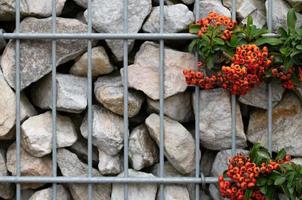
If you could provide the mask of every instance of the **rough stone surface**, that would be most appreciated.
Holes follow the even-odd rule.
[[[193,171],[195,166],[194,167],[195,157],[195,146],[194,140],[192,136],[188,130],[187,130],[178,122],[165,117],[164,122],[165,126],[164,127],[165,136],[164,138],[165,154],[170,163],[182,174],[187,174]],[[160,117],[156,114],[152,114],[144,121],[148,129],[151,136],[156,142],[159,146],[160,140],[159,142],[160,136]]]
[[[76,154],[73,153],[65,149],[59,149],[57,153],[57,157],[58,165],[64,177],[80,176],[87,177],[88,167],[88,166],[80,161]],[[92,193],[93,199],[104,200],[110,200],[111,186],[112,185],[106,184],[94,184]],[[88,189],[87,184],[68,184],[68,187],[72,196],[74,200],[87,200],[87,193]],[[92,172],[93,176],[101,176],[99,172],[96,169],[92,169]]]
[[[32,0],[24,0],[20,2],[20,14],[22,17],[31,16],[46,17],[51,16],[52,12],[52,2],[48,0],[38,0],[40,1]],[[1,0],[0,5],[0,21],[9,21],[14,19],[16,10],[15,7],[15,1],[13,0]],[[60,15],[63,9],[66,0],[59,0],[57,1],[56,2],[56,11],[57,15]]]
[[[222,198],[220,195],[220,193],[217,186],[213,184],[210,184],[209,186],[209,190],[211,198],[211,199],[216,200],[227,200],[226,198]]]
[[[9,86],[5,80],[1,71],[0,72],[0,90],[1,94],[0,103],[0,138],[2,139],[6,137],[13,128],[15,124],[16,120],[16,98],[15,94],[11,88]],[[23,120],[27,118],[36,114],[35,110],[26,97],[22,92],[21,94],[20,104],[21,110],[21,120]]]
[[[78,139],[71,147],[70,145],[70,149],[73,153],[77,154],[77,156],[85,161],[88,161],[88,151],[87,140],[81,137],[83,136],[79,135],[78,138]],[[98,151],[95,146],[94,148],[93,146],[92,158],[93,162],[98,163],[99,160],[98,155]]]
[[[92,109],[93,109],[93,131],[92,135],[93,139],[93,144],[103,151],[110,155],[115,155],[119,153],[123,146],[123,118],[105,109],[105,108],[94,105]],[[81,133],[86,139],[88,135],[88,124],[87,113],[81,125]]]
[[[22,133],[21,137],[22,147],[29,153],[33,156],[38,157],[42,157],[46,155],[51,153],[52,147],[52,115],[50,111],[36,116],[31,117],[24,122],[21,127]],[[57,124],[56,134],[57,136],[57,147],[59,148],[66,147],[70,146],[75,143],[77,139],[77,135],[76,130],[70,118],[68,117],[57,114],[56,122]]]
[[[188,190],[186,187],[179,185],[168,185],[164,187],[164,199],[167,200],[190,200],[190,198]],[[159,200],[160,200],[160,194],[159,191],[156,199]]]
[[[100,150],[99,151],[99,161],[98,168],[101,174],[104,175],[114,175],[119,174],[122,170],[121,162],[121,158],[119,154],[114,156],[109,155],[104,152]]]
[[[100,46],[92,48],[92,76],[94,77],[98,77],[98,76],[111,73],[114,69],[113,65],[111,64],[108,56],[104,48]],[[87,77],[88,63],[88,53],[86,52],[81,56],[71,68],[70,71],[71,74],[79,76],[83,76]]]
[[[293,162],[298,165],[301,165],[302,167],[302,158],[295,158],[291,160]]]
[[[0,198],[7,199],[9,199],[13,197],[14,195],[14,189],[12,184],[6,183],[1,183],[0,186]],[[4,152],[1,148],[0,151],[0,176],[8,176],[8,173],[6,163]]]
[[[143,91],[147,95],[154,100],[159,100],[159,89],[160,81],[159,76],[160,66],[158,57],[160,52],[158,44],[151,42],[145,42],[140,48],[135,57],[134,65],[130,65],[128,68],[128,79],[129,87],[137,89]],[[187,86],[183,73],[183,69],[194,69],[194,55],[189,53],[177,51],[165,47],[165,98],[186,90]],[[121,69],[121,73],[123,76],[122,71]]]
[[[273,151],[278,151],[284,148],[291,155],[298,156],[302,156],[302,135],[300,134],[302,130],[302,109],[301,104],[299,100],[293,93],[288,93],[284,95],[282,101],[273,109],[272,138],[272,147]],[[260,143],[264,146],[268,145],[267,144],[266,129],[267,131],[267,112],[263,110],[257,110],[252,113],[249,123],[248,132],[247,136],[249,141],[253,143]]]
[[[297,10],[297,11],[301,12],[302,10],[302,0],[287,0],[291,6]]]
[[[140,199],[149,200],[153,200],[156,198],[157,186],[156,184],[129,184],[128,189],[128,200],[136,200]],[[112,189],[111,200],[124,200],[124,189],[123,185],[119,184],[113,184]],[[138,177],[151,178],[155,177],[153,175],[148,173],[140,172],[130,169],[129,168],[128,174],[129,172],[129,177]],[[122,173],[118,176],[123,177],[124,173]]]
[[[129,156],[132,167],[136,170],[140,170],[146,167],[152,166],[154,163],[158,162],[159,157],[158,156],[158,149],[155,143],[150,136],[147,127],[144,125],[139,125],[141,126],[136,127],[131,133],[129,137]]]
[[[47,74],[51,71],[51,40],[21,40],[20,45],[20,62],[21,84],[21,90],[34,82],[35,82]],[[72,40],[58,40],[56,49],[57,55],[57,59],[56,66],[57,66],[75,58],[87,49],[87,41],[71,39]],[[10,40],[3,53],[1,64],[4,76],[11,87],[15,88],[15,41]],[[37,33],[46,32],[51,32],[51,18],[39,19],[30,17],[23,20],[20,25],[20,32],[33,32]],[[75,19],[70,19],[57,17],[56,24],[58,34],[59,33],[80,33],[87,32],[87,25]]]
[[[189,10],[187,6],[183,4],[175,4],[177,5],[164,6],[164,32],[173,33],[180,32],[187,29],[189,24],[190,24],[194,21],[194,17],[193,12]],[[143,30],[146,32],[154,33],[158,33],[160,30],[160,25],[159,20],[160,10],[159,6],[155,6],[157,7],[154,7],[150,15],[146,21],[143,26]]]
[[[201,143],[205,148],[213,150],[218,150],[231,148],[232,137],[231,122],[232,124],[231,109],[231,103],[230,94],[226,91],[222,89],[215,89],[211,90],[204,90],[200,92],[200,122],[199,126],[200,130],[200,135]],[[246,147],[246,137],[244,133],[242,119],[240,109],[237,103],[236,131],[236,135],[237,141],[236,140],[237,147]],[[195,104],[193,102],[194,112],[197,112],[195,108]],[[193,94],[193,101],[195,101],[195,94]]]
[[[97,99],[102,105],[111,111],[119,115],[123,116],[124,112],[124,89],[121,77],[120,75],[108,75],[110,76],[105,76],[99,77],[95,83],[95,85],[94,92]],[[137,114],[138,114],[144,101],[144,95],[140,92],[130,89],[128,92],[128,115],[129,117],[133,117]]]
[[[87,8],[88,6],[88,1],[86,0],[73,0],[75,3],[84,8]]]
[[[246,95],[242,96],[240,96],[239,101],[244,104],[260,108],[265,109],[267,109],[268,105],[267,106],[268,102],[267,87],[265,83],[262,83],[261,85],[254,88],[248,93]],[[273,82],[271,86],[272,86],[272,105],[275,106],[281,101],[284,92],[284,88],[279,83],[275,82]]]
[[[51,176],[52,172],[51,171],[51,157],[47,156],[40,158],[34,157],[21,148],[20,151],[21,170],[21,176]],[[16,176],[16,145],[14,142],[8,149],[6,154],[8,171],[14,176]],[[22,188],[26,189],[28,188],[35,189],[43,185],[44,184],[40,184],[37,183],[33,184],[26,184],[22,185]]]
[[[123,33],[123,2],[119,0],[93,0],[92,3],[92,21],[93,27],[97,32],[106,33]],[[128,5],[128,33],[137,33],[140,29],[146,17],[151,11],[152,6],[151,4],[151,0],[129,0]],[[112,52],[118,60],[122,60],[123,54],[123,40],[106,40],[106,41]],[[135,40],[129,40],[128,42],[129,48],[129,52],[132,48]],[[87,20],[87,11],[85,11],[86,22]]]
[[[48,188],[45,189],[41,190],[40,190],[36,192],[31,196],[29,200],[42,200],[40,199],[47,200],[51,200],[52,198],[52,187]],[[57,185],[57,194],[56,199],[59,200],[70,200],[70,197],[68,191],[61,185]]]
[[[57,110],[62,111],[74,113],[80,113],[86,108],[87,104],[87,79],[85,78],[75,76],[67,74],[59,74],[59,72],[56,76],[57,98]],[[39,81],[35,85],[31,90],[31,96],[34,104],[39,107],[43,109],[52,109],[52,78],[51,74],[43,78]]]
[[[221,15],[228,16],[226,17],[231,17],[231,13],[230,10],[223,6],[223,5],[220,0],[214,0],[208,1],[200,0],[199,2],[200,18],[203,18],[207,16],[209,12],[213,11]]]
[[[208,150],[204,150],[201,159],[201,168],[204,174],[204,176],[211,176],[211,172],[213,164],[214,161],[216,156],[216,152]]]

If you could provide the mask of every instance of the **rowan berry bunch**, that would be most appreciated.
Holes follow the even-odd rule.
[[[295,85],[292,79],[294,74],[294,68],[291,68],[286,71],[281,68],[275,68],[271,70],[272,76],[272,77],[277,79],[281,81],[282,85],[282,87],[286,89],[290,89],[290,90],[295,88]]]

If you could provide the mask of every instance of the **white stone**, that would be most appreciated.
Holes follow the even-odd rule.
[[[120,155],[119,154],[114,156],[109,155],[104,152],[100,150],[99,151],[99,161],[98,168],[101,174],[104,175],[114,175],[118,174],[122,171],[121,160]]]
[[[34,193],[29,199],[30,200],[52,200],[52,187],[48,188],[45,189],[41,190],[40,190]],[[56,199],[59,200],[70,200],[70,196],[67,190],[61,185],[57,185],[56,188],[57,193],[56,194]]]
[[[14,188],[12,184],[8,183],[1,183],[0,186],[0,198],[7,199],[11,199],[14,195]],[[0,176],[9,176],[7,168],[6,163],[4,152],[1,148],[0,151]]]

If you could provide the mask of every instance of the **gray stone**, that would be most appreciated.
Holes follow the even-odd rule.
[[[231,126],[232,122],[231,111],[231,103],[230,94],[226,91],[222,89],[215,89],[211,90],[204,90],[200,92],[200,122],[199,126],[200,130],[200,136],[201,143],[205,148],[213,150],[218,150],[227,149],[231,148],[232,142],[232,133]],[[237,103],[236,124],[236,141],[237,147],[246,147],[246,137],[244,133],[242,119],[240,109]],[[195,107],[195,103],[193,103],[194,112],[197,112]],[[193,95],[193,101],[195,101],[195,92]]]
[[[62,111],[74,113],[81,113],[86,108],[87,104],[87,79],[85,78],[75,76],[67,74],[59,74],[59,72],[56,76],[57,100],[57,110]],[[35,86],[31,88],[31,95],[34,105],[35,105],[43,109],[52,109],[52,75],[50,74],[43,78],[35,84]]]
[[[52,187],[48,187],[50,188],[43,189],[36,192],[31,196],[29,200],[42,200],[40,199],[47,200],[52,200]],[[57,185],[56,188],[57,186],[56,200],[70,200],[70,196],[67,190],[61,185]]]
[[[179,185],[168,185],[164,187],[164,195],[163,195],[165,200],[190,200],[190,198],[188,190],[186,187]],[[156,199],[159,200],[160,200],[160,194],[159,191]]]
[[[288,154],[295,156],[302,156],[302,135],[300,134],[302,130],[302,109],[301,104],[299,100],[293,93],[288,93],[284,95],[282,100],[273,110],[272,117],[273,115],[272,132],[272,149],[276,152],[284,148]],[[259,143],[263,145],[263,146],[267,146],[267,135],[266,137],[267,129],[267,111],[261,110],[257,110],[252,113],[250,118],[247,137],[250,142],[255,143]]]
[[[121,173],[122,169],[121,162],[121,156],[118,154],[114,156],[109,155],[104,152],[100,150],[99,151],[99,161],[98,168],[101,174],[104,175],[115,175]]]
[[[124,92],[122,80],[120,75],[108,75],[110,76],[105,76],[99,77],[95,83],[94,93],[95,93],[96,98],[104,107],[117,114],[123,116],[124,112]],[[144,95],[140,92],[130,89],[128,92],[128,115],[129,117],[133,117],[138,114],[144,101]]]
[[[175,4],[177,5],[164,6],[164,32],[173,33],[180,32],[185,30],[188,29],[189,24],[190,24],[194,21],[194,17],[193,12],[189,10],[187,6],[183,4]],[[151,13],[147,19],[143,26],[143,30],[146,32],[157,33],[160,31],[160,25],[159,20],[160,10],[159,6],[155,7],[154,7]]]
[[[165,117],[164,120],[164,125],[165,123],[164,130],[165,134],[164,135],[164,146],[165,155],[170,163],[182,174],[187,174],[193,171],[195,166],[195,143],[193,138],[189,131],[187,130],[178,122]],[[158,145],[160,144],[160,119],[159,115],[155,114],[151,114],[145,121],[151,137],[155,140]]]
[[[29,153],[33,156],[38,157],[42,157],[46,155],[51,153],[52,149],[52,113],[49,111],[42,114],[35,116],[31,117],[24,122],[21,127],[22,132],[21,137],[22,147]],[[57,148],[68,147],[75,143],[77,139],[77,133],[75,128],[70,118],[68,117],[57,114],[56,122]]]
[[[157,185],[155,184],[129,184],[128,187],[128,200],[136,200],[140,199],[149,200],[155,200],[157,189]],[[112,189],[111,200],[124,200],[124,189],[123,185],[119,184],[113,184]],[[138,177],[151,178],[155,177],[153,175],[148,173],[140,172],[130,169],[128,170],[129,177]],[[125,173],[121,173],[118,177],[123,177]]]
[[[78,140],[71,146],[70,145],[70,150],[78,156],[78,157],[87,162],[88,160],[88,151],[87,140],[83,138],[81,137],[83,136],[78,136]],[[98,163],[99,160],[98,155],[98,150],[94,147],[93,146],[92,157],[93,162]]]
[[[213,164],[214,161],[217,153],[213,151],[208,150],[204,150],[201,159],[201,167],[202,171],[204,174],[204,176],[211,176],[211,172]]]
[[[21,90],[34,82],[35,82],[50,72],[52,63],[51,56],[51,48],[52,44],[50,40],[21,40],[20,45],[20,62],[21,84]],[[57,59],[56,66],[57,66],[75,58],[87,49],[87,41],[83,40],[70,39],[66,40],[58,40],[56,49],[57,55]],[[16,70],[15,61],[15,41],[10,40],[3,53],[1,64],[4,76],[11,87],[15,88],[15,68]],[[33,32],[38,33],[47,32],[51,32],[51,26],[52,18],[39,19],[30,17],[23,20],[20,25],[20,32]],[[57,33],[86,33],[88,28],[87,25],[75,19],[62,18],[58,17],[56,21]]]
[[[0,138],[5,140],[8,136],[11,130],[14,128],[16,120],[16,98],[15,94],[11,88],[9,86],[5,80],[0,70],[0,89],[1,93],[0,104]],[[23,93],[21,93],[20,104],[21,111],[21,115],[20,117],[22,121],[31,116],[35,115],[36,111],[35,110],[26,97]]]
[[[217,186],[213,184],[210,184],[209,186],[209,190],[211,198],[214,200],[227,200],[226,198],[222,198],[220,195],[220,193]]]
[[[292,162],[298,165],[301,165],[302,167],[302,158],[295,158],[291,160]]]
[[[178,172],[168,161],[165,161],[164,164],[164,168],[165,176],[168,177],[182,177],[183,175]],[[160,164],[158,163],[154,165],[151,169],[152,174],[154,174],[154,175],[159,177],[160,175]]]
[[[135,57],[134,64],[128,67],[128,79],[129,87],[137,89],[143,91],[147,95],[154,100],[159,100],[159,90],[160,82],[159,75],[160,71],[159,56],[160,50],[158,44],[151,42],[145,42],[140,48]],[[193,54],[188,53],[165,48],[165,98],[186,90],[187,86],[183,73],[183,69],[194,69],[195,63],[195,59]],[[121,73],[123,77],[123,75],[121,69]]]
[[[14,188],[12,184],[8,183],[1,183],[0,186],[0,198],[7,199],[11,199],[14,195]],[[0,176],[9,176],[7,169],[5,157],[4,152],[1,148],[0,151]]]
[[[25,189],[27,190],[21,190],[21,192],[22,200],[29,200],[31,196],[35,193],[35,190],[29,189]],[[15,200],[16,200],[16,197],[12,198]]]
[[[202,189],[200,192],[200,198],[198,199],[207,200],[211,200],[211,198],[207,195],[209,194],[206,194]]]
[[[52,1],[46,0],[38,0],[40,1],[32,0],[24,0],[20,2],[20,13],[21,17],[33,16],[42,17],[48,17],[52,15]],[[0,21],[7,21],[14,20],[15,16],[16,9],[15,8],[15,1],[13,0],[1,0],[0,5]],[[66,0],[59,0],[57,1],[56,2],[56,12],[57,16],[60,15],[63,9]]]
[[[299,12],[301,12],[302,10],[302,0],[288,0],[286,1],[290,3],[289,4]]]
[[[92,68],[92,76],[94,77],[98,77],[98,76],[111,73],[114,69],[113,65],[111,64],[108,56],[104,48],[100,46],[92,48],[92,62],[91,60]],[[79,58],[71,68],[69,72],[74,75],[87,77],[88,65],[88,53],[86,52]]]
[[[180,122],[186,122],[190,121],[194,119],[193,111],[191,101],[191,94],[188,92],[182,92],[184,93],[179,93],[170,97],[166,98],[164,102],[164,114],[172,119],[173,119]],[[149,112],[154,112],[159,113],[160,111],[160,102],[149,98],[147,98],[147,100],[148,108]]]
[[[52,175],[51,166],[51,160],[50,156],[46,156],[41,158],[34,157],[21,148],[20,149],[20,158],[21,166],[20,173],[21,171],[21,176],[50,176]],[[8,148],[6,156],[7,160],[7,168],[10,173],[14,176],[16,176],[16,144],[14,143]],[[28,184],[30,183],[26,184],[22,184],[22,188],[24,189],[28,189],[29,188],[34,189],[38,188],[43,185],[45,184],[41,183],[36,183]]]
[[[92,21],[93,27],[97,32],[104,33],[119,33],[123,32],[123,2],[119,0],[93,0],[92,3]],[[128,0],[128,33],[137,33],[140,29],[145,19],[150,12],[152,7],[151,0]],[[106,40],[106,41],[112,52],[119,61],[121,61],[123,57],[123,40]],[[132,48],[135,40],[129,40],[128,43],[130,52]],[[88,20],[87,15],[87,11],[85,11],[86,22]]]
[[[73,153],[66,149],[59,149],[57,153],[57,157],[58,165],[61,171],[63,176],[66,177],[78,176],[87,177],[88,170],[88,166],[80,161],[76,154]],[[93,199],[104,200],[110,200],[111,186],[110,184],[94,184],[92,192]],[[88,188],[87,184],[68,184],[68,187],[72,196],[74,200],[87,200]],[[92,171],[92,175],[95,176],[101,176],[101,175],[97,170],[93,168]]]
[[[265,83],[262,83],[262,84],[254,88],[244,96],[240,96],[239,101],[244,104],[260,108],[265,109],[267,109],[268,105],[268,98],[267,87]],[[272,82],[271,86],[272,88],[272,105],[275,106],[281,101],[284,91],[285,91],[281,84],[277,82]]]
[[[92,135],[93,139],[93,144],[103,151],[110,155],[115,155],[119,153],[123,146],[123,118],[105,109],[105,108],[94,105],[92,109],[93,109],[93,121],[92,119],[93,127]],[[88,124],[87,113],[81,125],[81,133],[83,137],[88,138]]]
[[[184,3],[188,5],[191,4],[192,4],[196,1],[193,0],[180,0]]]
[[[140,170],[146,167],[151,167],[154,163],[158,162],[159,157],[158,156],[158,149],[155,143],[150,136],[148,130],[145,125],[141,125],[137,127],[131,132],[131,133],[129,137],[129,156],[132,167],[136,170]]]
[[[199,2],[200,18],[203,18],[207,16],[209,12],[211,12],[213,11],[221,15],[228,16],[226,17],[231,17],[231,13],[230,10],[223,6],[223,5],[220,0],[212,0],[208,1],[204,0],[200,0]]]
[[[87,8],[88,6],[88,1],[86,0],[73,0],[76,4],[84,8]]]

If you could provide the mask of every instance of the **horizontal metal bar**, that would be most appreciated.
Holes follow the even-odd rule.
[[[55,177],[32,176],[17,177],[7,176],[0,176],[0,183],[66,183],[85,184],[90,183],[94,184],[99,183],[134,183],[151,184],[149,183],[156,184],[186,184],[193,183],[200,184],[203,182],[202,178],[188,177],[167,177],[163,178],[157,177],[152,178],[148,177],[147,178],[133,177],[123,178],[125,177],[91,177],[91,178],[83,176],[84,177],[61,177],[63,176]],[[218,182],[218,177],[205,177],[204,182],[209,184]]]

